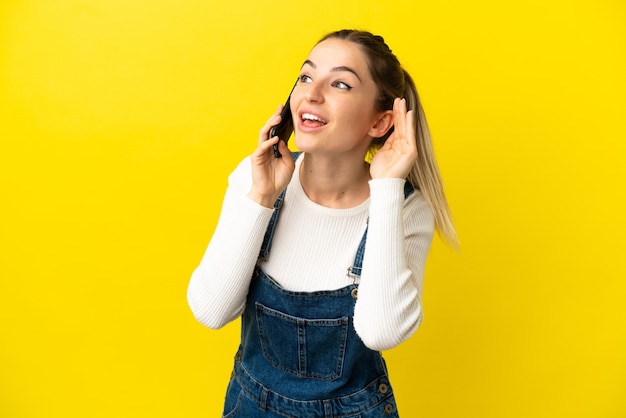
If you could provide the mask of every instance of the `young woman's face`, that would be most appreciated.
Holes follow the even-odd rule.
[[[300,77],[291,97],[291,106],[294,123],[296,147],[305,152],[338,153],[356,151],[365,152],[371,140],[371,130],[381,114],[375,110],[374,102],[377,96],[377,87],[370,74],[366,56],[356,43],[338,39],[328,39],[314,47],[302,67]]]

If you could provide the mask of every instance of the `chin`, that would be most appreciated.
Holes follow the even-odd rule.
[[[294,139],[293,143],[294,143],[296,148],[301,151],[310,153],[316,149],[315,144],[311,141],[307,141],[306,139],[302,138],[299,139],[297,135]]]

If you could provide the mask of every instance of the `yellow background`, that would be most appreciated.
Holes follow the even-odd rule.
[[[255,147],[258,129],[285,97],[309,49],[322,34],[343,27],[365,28],[383,35],[416,80],[428,115],[462,244],[460,256],[435,239],[427,268],[424,325],[408,343],[386,353],[402,416],[438,418],[626,417],[626,319],[625,218],[626,4],[620,0],[437,1],[323,0],[312,2],[274,1],[138,0],[2,0],[0,12],[0,418],[63,417],[218,417],[238,338],[237,322],[218,332],[205,329],[194,320],[186,305],[186,284],[214,229],[229,171]]]

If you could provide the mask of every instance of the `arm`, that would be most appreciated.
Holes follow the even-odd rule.
[[[273,203],[288,183],[294,170],[294,162],[292,158],[275,158],[271,147],[279,141],[278,137],[268,138],[271,127],[280,122],[280,112],[283,107],[279,107],[274,114],[260,130],[257,148],[250,157],[244,160],[229,178],[229,183],[217,227],[200,264],[192,274],[187,293],[189,306],[197,319],[206,326],[212,328],[219,328],[238,317],[243,312],[251,278],[269,221],[273,212]],[[278,144],[280,152],[284,155],[289,155],[289,150],[283,141]]]
[[[371,198],[369,226],[359,290],[359,296],[355,307],[354,322],[356,331],[365,344],[371,349],[382,350],[393,348],[410,337],[420,325],[422,316],[421,297],[424,267],[434,232],[434,219],[427,204],[419,192],[415,192],[405,201],[403,193],[404,179],[381,179],[370,181]]]
[[[250,188],[250,159],[246,158],[231,175],[217,226],[212,238],[200,263],[193,273],[188,288],[187,296],[189,305],[196,319],[209,328],[217,329],[238,317],[244,309],[248,289],[267,225],[271,217],[273,210],[257,204],[247,197],[246,193]]]
[[[405,99],[395,99],[393,109],[394,131],[373,158],[370,168],[370,218],[358,299],[355,307],[354,322],[356,331],[367,346],[376,350],[390,349],[410,337],[420,324],[422,315],[421,294],[424,266],[434,230],[434,220],[427,204],[420,193],[414,193],[404,202],[403,188],[405,180],[416,161],[418,155],[413,111],[407,111]]]

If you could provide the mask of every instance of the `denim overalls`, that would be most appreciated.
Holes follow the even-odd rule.
[[[354,263],[348,272],[356,279],[354,284],[337,290],[309,292],[287,291],[257,266],[251,283],[245,309],[242,316],[241,345],[235,359],[234,371],[227,390],[223,417],[263,418],[313,418],[317,417],[350,418],[399,417],[384,361],[380,353],[366,347],[355,332],[353,325],[354,304],[357,297],[357,280],[360,274],[367,232],[366,231],[358,248]],[[268,257],[274,230],[284,195],[284,191],[275,204],[275,211],[269,224],[261,250],[260,259]],[[412,186],[407,182],[405,197],[413,191]]]

